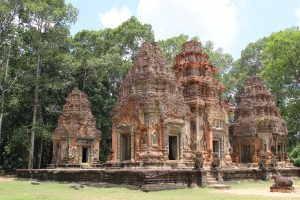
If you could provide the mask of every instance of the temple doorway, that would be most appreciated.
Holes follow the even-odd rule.
[[[128,134],[122,134],[121,137],[121,161],[131,160],[131,146],[130,135]]]
[[[89,151],[87,147],[82,147],[82,163],[88,163],[89,161]]]
[[[177,138],[179,137],[175,136],[169,136],[169,160],[177,160],[178,158],[178,140]]]
[[[241,148],[241,162],[244,163],[250,163],[252,162],[251,155],[251,145],[242,145]]]
[[[213,140],[213,153],[217,155],[218,157],[219,159],[220,157],[220,142],[217,140]]]

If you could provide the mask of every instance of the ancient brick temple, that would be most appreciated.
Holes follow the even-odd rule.
[[[217,71],[216,67],[208,61],[208,55],[203,50],[200,43],[196,41],[189,41],[184,44],[182,48],[182,52],[177,56],[173,68],[177,82],[183,86],[183,93],[185,101],[190,108],[192,113],[192,116],[190,120],[190,129],[187,131],[190,132],[191,138],[190,146],[193,153],[201,152],[205,156],[205,160],[209,167],[214,155],[223,161],[224,164],[230,164],[231,162],[229,140],[228,135],[229,119],[227,113],[231,111],[231,107],[222,100],[222,94],[224,90],[224,86],[216,79]]]
[[[280,112],[271,93],[259,76],[253,76],[246,80],[243,90],[242,90],[237,108],[235,112],[235,123],[232,127],[232,136],[231,141],[233,149],[232,157],[234,162],[249,163],[258,163],[260,153],[264,153],[267,157],[267,162],[271,162],[271,156],[273,153],[280,162],[286,159],[286,145],[287,127],[285,122],[280,116]]]
[[[60,116],[58,120],[58,125],[53,134],[53,159],[52,163],[55,165],[79,165],[82,163],[97,164],[99,161],[99,151],[100,131],[95,128],[96,121],[94,117],[91,112],[90,103],[86,94],[76,88],[71,91],[71,92],[68,96],[66,102],[63,108],[63,112]]]
[[[143,44],[133,62],[134,65],[125,78],[119,92],[118,102],[112,112],[112,157],[111,162],[116,163],[120,162],[127,163],[155,163],[158,167],[158,163],[187,166],[193,158],[190,149],[190,132],[189,123],[190,111],[189,107],[185,104],[181,86],[176,83],[174,75],[162,54],[157,43],[146,43]]]

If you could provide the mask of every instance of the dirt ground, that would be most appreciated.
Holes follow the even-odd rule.
[[[258,195],[272,197],[299,197],[300,199],[300,185],[294,185],[295,191],[296,192],[288,193],[270,192],[271,191],[264,189],[266,188],[260,189],[256,188],[248,189],[236,189],[220,190],[217,192],[222,193],[226,193],[240,195],[253,195],[257,196]],[[16,180],[14,176],[0,176],[0,182],[11,182]]]
[[[15,177],[11,176],[0,176],[0,182],[11,182],[15,180]]]
[[[236,189],[222,190],[222,192],[223,192],[240,195],[259,195],[263,196],[280,197],[299,197],[300,199],[300,185],[294,185],[295,191],[296,192],[289,193],[271,192],[267,190],[263,189],[250,189],[252,190],[246,189]]]

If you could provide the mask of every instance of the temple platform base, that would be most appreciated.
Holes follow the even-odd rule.
[[[271,186],[270,188],[270,192],[277,192],[286,193],[290,193],[295,191],[294,187],[289,187],[275,186]]]

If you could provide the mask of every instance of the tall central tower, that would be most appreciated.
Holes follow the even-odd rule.
[[[208,60],[208,55],[203,50],[200,43],[196,41],[190,41],[183,44],[182,51],[179,55],[176,56],[175,63],[173,67],[177,82],[181,84],[184,88],[183,93],[185,101],[190,107],[193,115],[190,121],[191,143],[191,149],[193,153],[200,152],[204,154],[206,164],[210,164],[214,156],[218,156],[223,161],[227,164],[231,162],[228,135],[228,131],[229,121],[227,111],[228,106],[224,102],[222,99],[222,94],[224,90],[224,86],[216,79],[217,71],[216,67],[211,64]]]
[[[189,131],[189,119],[190,111],[189,106],[185,104],[181,86],[177,84],[172,71],[167,65],[167,61],[163,56],[157,43],[152,43],[144,42],[133,62],[133,66],[125,78],[122,84],[116,105],[112,112],[113,131],[112,132],[112,150],[113,152],[111,162],[128,164],[132,163],[136,165],[166,166],[193,167],[193,160],[189,145],[190,138]]]

